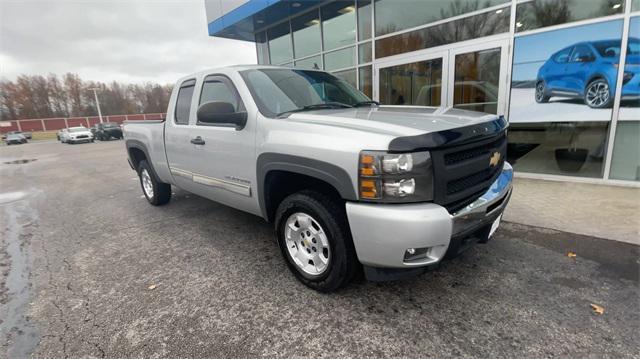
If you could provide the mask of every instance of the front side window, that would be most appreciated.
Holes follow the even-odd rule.
[[[575,47],[573,52],[571,56],[571,62],[587,62],[592,61],[594,57],[593,53],[589,47],[585,45],[579,45]]]
[[[238,107],[239,102],[234,88],[229,84],[227,79],[219,76],[208,76],[204,81],[200,98],[199,105],[208,102],[226,102],[232,104],[235,111],[238,111],[239,105]]]
[[[189,119],[191,106],[191,102],[195,86],[195,80],[186,80],[181,86],[179,90],[177,99],[176,103],[175,118],[175,123],[178,124],[185,125],[189,123]]]
[[[341,104],[347,107],[370,100],[366,96],[354,88],[345,81],[325,72],[290,69],[260,69],[242,71],[241,74],[258,105],[260,112],[269,117],[273,117],[279,114],[304,108],[310,106],[329,104]]]
[[[569,58],[570,55],[573,48],[571,47],[558,52],[553,58],[556,63],[564,63],[568,62]]]

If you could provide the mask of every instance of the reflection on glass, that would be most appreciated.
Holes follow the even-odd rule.
[[[372,67],[370,66],[359,67],[359,90],[368,96],[366,97],[372,98],[372,83],[373,85],[372,76]]]
[[[612,117],[612,107],[615,96],[623,20],[615,20],[584,25],[568,27],[551,31],[545,31],[515,38],[509,117],[509,122],[554,122],[560,119],[564,121],[610,121]]]
[[[623,83],[621,100],[619,114],[619,119],[626,120],[640,120],[640,30],[640,17],[633,17],[630,22],[629,34],[634,34],[629,37],[626,57],[625,70],[623,77]]]
[[[367,42],[358,46],[358,62],[360,63],[364,63],[371,62],[372,60],[372,44],[371,42]]]
[[[440,20],[487,8],[495,5],[510,2],[507,0],[431,0],[427,2],[420,0],[375,0],[376,34],[378,36],[426,24]]]
[[[462,41],[469,40],[500,33],[508,32],[510,19],[509,8],[497,10],[446,23],[377,40],[376,44],[375,55],[378,58],[447,44]]]
[[[324,55],[324,62],[325,70],[329,71],[355,66],[355,46],[347,48],[328,53]]]
[[[603,164],[606,153],[606,144],[609,122],[557,122],[555,123],[510,123],[508,138],[508,161],[513,164],[516,171],[598,178],[602,176]]]
[[[394,66],[380,69],[379,85],[380,103],[388,105],[406,105],[429,106],[440,106],[441,102],[442,86],[442,58],[437,58],[413,63]]]
[[[318,11],[313,11],[298,17],[291,20],[291,24],[293,35],[295,57],[298,58],[310,55],[321,51],[320,23]]]
[[[358,41],[365,40],[371,38],[371,32],[372,28],[371,21],[371,11],[372,9],[371,0],[357,0],[357,4],[358,28]]]
[[[286,22],[268,30],[269,47],[270,59],[270,64],[279,64],[290,60],[293,58],[290,33],[289,32],[289,23]]]
[[[454,106],[454,107],[469,110],[497,114],[501,48],[492,49],[456,55],[455,60]]]
[[[338,72],[334,72],[333,75],[345,81],[355,88],[357,88],[356,71],[355,69],[349,69],[351,70],[347,70]]]
[[[320,55],[317,55],[312,57],[300,60],[296,60],[295,62],[295,66],[299,68],[310,69],[315,69],[317,70],[322,69],[321,59]]]
[[[640,122],[636,121],[621,121],[617,123],[616,134],[612,156],[610,178],[622,180],[640,181]]]
[[[354,43],[356,39],[356,26],[355,5],[354,1],[335,1],[323,7],[321,11],[322,15],[323,36],[324,50],[329,50]]]
[[[631,5],[632,11],[640,11],[640,0],[633,0],[632,3],[632,7]]]
[[[269,64],[268,50],[268,46],[266,40],[266,32],[259,32],[261,33],[256,33],[255,38],[256,45],[257,59],[258,64]]]
[[[624,12],[624,0],[537,0],[524,3],[518,4],[516,12],[516,31],[525,31],[555,25],[609,15],[620,14]]]

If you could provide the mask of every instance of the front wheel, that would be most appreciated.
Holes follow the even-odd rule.
[[[601,108],[607,108],[611,106],[613,99],[610,92],[610,88],[608,82],[604,79],[597,79],[591,82],[590,82],[585,91],[584,101],[589,107],[598,109]]]
[[[276,232],[279,246],[290,270],[302,283],[315,290],[322,292],[330,292],[334,291],[350,282],[357,270],[358,264],[348,225],[344,204],[315,191],[302,191],[286,197],[278,207],[276,215]]]
[[[138,166],[138,173],[143,193],[149,203],[155,206],[163,205],[169,202],[171,197],[171,188],[170,184],[160,182],[146,160],[142,160]]]

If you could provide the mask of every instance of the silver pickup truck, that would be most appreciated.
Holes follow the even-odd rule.
[[[503,117],[453,109],[393,107],[380,106],[344,81],[326,72],[266,66],[236,66],[197,73],[179,80],[172,93],[165,121],[128,121],[123,128],[130,166],[138,173],[144,195],[153,206],[169,203],[172,185],[192,193],[259,216],[274,224],[278,244],[289,267],[297,278],[311,288],[325,292],[336,290],[362,271],[369,280],[392,280],[418,274],[443,259],[453,257],[476,242],[487,242],[497,227],[512,190],[512,167],[505,161],[507,124]]]

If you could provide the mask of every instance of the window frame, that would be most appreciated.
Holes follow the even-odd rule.
[[[194,93],[192,93],[190,99],[189,104],[189,112],[186,124],[178,122],[177,114],[178,108],[178,101],[180,97],[180,93],[183,88],[193,87],[195,93],[195,87],[197,83],[196,78],[191,78],[183,81],[180,85],[177,92],[176,96],[176,100],[174,110],[174,114],[173,124],[181,126],[188,126],[190,123],[191,112],[193,100]]]

